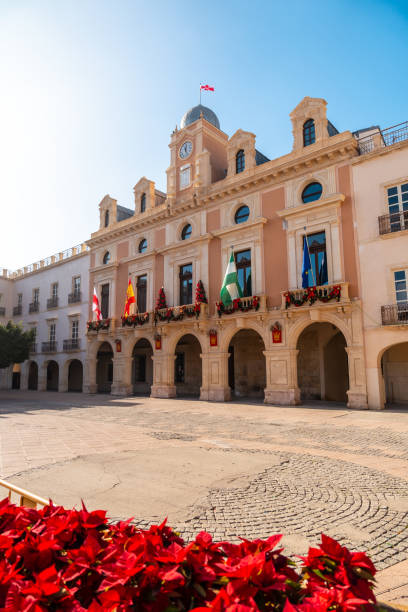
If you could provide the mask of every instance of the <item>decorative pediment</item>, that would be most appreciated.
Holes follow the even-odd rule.
[[[239,151],[243,149],[245,156],[245,170],[252,168],[256,165],[255,154],[256,156],[255,147],[255,134],[239,129],[234,134],[228,141],[227,155],[228,159],[228,176],[233,176],[236,172],[236,156]]]
[[[327,127],[328,124],[326,111],[327,103],[323,98],[317,98],[305,97],[295,108],[290,114],[291,121],[294,140],[293,145],[293,150],[298,150],[304,148],[303,133],[303,127],[306,121],[310,119],[314,121],[315,139],[316,143],[324,141],[329,138]]]
[[[117,214],[117,200],[111,198],[108,193],[104,197],[99,204],[100,218],[100,229],[104,229],[104,228],[109,226],[116,222]]]
[[[145,177],[142,177],[136,184],[134,188],[135,214],[137,215],[142,214],[155,206],[155,182],[149,180]]]

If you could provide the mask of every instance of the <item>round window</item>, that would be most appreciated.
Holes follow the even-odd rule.
[[[317,182],[313,182],[306,186],[302,193],[302,199],[303,203],[308,203],[320,199],[322,192],[322,185]]]
[[[147,241],[146,239],[142,239],[139,244],[138,251],[139,249],[139,253],[142,253],[146,251],[147,247]]]
[[[235,223],[239,224],[240,223],[246,222],[248,220],[250,211],[248,206],[244,205],[239,208],[238,209],[235,214]]]
[[[103,257],[103,264],[108,264],[111,258],[110,252],[109,251],[105,253]]]
[[[181,235],[182,240],[186,240],[190,238],[191,236],[192,230],[192,226],[189,224],[188,224],[183,227],[183,229]]]

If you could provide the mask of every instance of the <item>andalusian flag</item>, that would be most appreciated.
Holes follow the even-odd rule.
[[[129,279],[128,286],[126,294],[126,301],[125,305],[124,316],[125,318],[129,316],[130,312],[130,306],[136,302],[135,297],[130,277]]]
[[[231,249],[231,253],[224,279],[220,294],[221,302],[226,306],[231,305],[233,300],[242,297],[242,291],[238,279],[236,265],[233,251]]]

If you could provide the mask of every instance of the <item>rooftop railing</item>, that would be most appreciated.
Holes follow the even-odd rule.
[[[382,325],[408,325],[408,302],[400,302],[396,304],[386,305],[381,307]]]
[[[86,243],[81,243],[65,250],[23,267],[13,272],[6,269],[2,269],[2,273],[3,277],[12,279],[20,277],[53,264],[60,262],[86,252],[90,250]]]
[[[359,139],[358,143],[360,155],[364,155],[380,148],[387,147],[403,141],[408,140],[408,121],[401,123],[382,130],[378,130],[367,136]]]

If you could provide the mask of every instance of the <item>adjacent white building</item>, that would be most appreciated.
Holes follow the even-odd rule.
[[[5,389],[11,388],[65,391],[81,391],[83,382],[83,369],[86,353],[85,333],[88,316],[89,272],[90,266],[88,248],[84,243],[13,272],[4,270],[0,278],[0,323],[5,324],[9,320],[21,323],[24,329],[35,329],[35,338],[29,360],[10,368],[0,370],[0,388]]]

